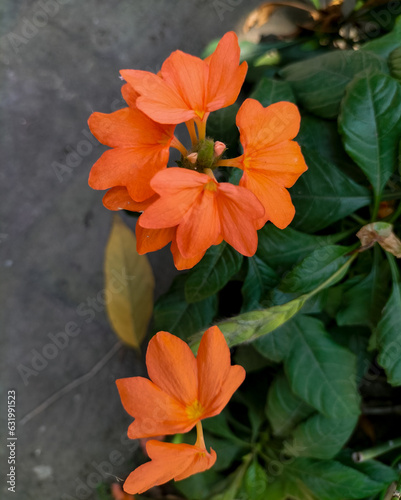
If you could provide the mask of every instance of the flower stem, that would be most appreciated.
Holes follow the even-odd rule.
[[[170,146],[176,149],[185,157],[186,157],[188,152],[187,151],[183,144],[182,144],[176,136],[174,136],[170,144]]]
[[[401,202],[400,202],[397,208],[393,214],[392,214],[390,219],[389,222],[390,223],[394,224],[394,223],[398,218],[401,214]]]
[[[205,118],[202,120],[196,120],[196,123],[198,131],[199,141],[201,141],[205,139],[206,135],[206,120]]]
[[[240,156],[232,159],[221,159],[217,162],[217,166],[235,167],[239,168],[243,168],[242,162],[243,158],[243,155]]]
[[[352,459],[356,462],[363,462],[368,460],[373,459],[394,449],[401,448],[401,438],[396,438],[398,439],[388,441],[388,442],[365,450],[360,452],[356,452],[352,454]]]
[[[193,146],[198,143],[198,140],[195,128],[194,120],[192,119],[184,123],[187,127],[191,140]]]
[[[196,424],[197,435],[197,439],[195,445],[196,446],[206,450],[206,447],[204,439],[202,424],[199,420]]]

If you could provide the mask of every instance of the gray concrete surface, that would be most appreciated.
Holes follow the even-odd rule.
[[[116,378],[144,374],[143,359],[127,348],[112,351],[116,339],[109,325],[101,300],[103,286],[102,265],[105,245],[110,228],[111,214],[101,204],[102,193],[93,191],[86,186],[89,170],[104,148],[88,138],[87,120],[92,111],[110,112],[121,106],[119,68],[137,68],[157,71],[167,56],[177,48],[197,55],[211,39],[236,28],[245,15],[260,2],[256,0],[42,0],[8,0],[0,4],[1,124],[0,142],[2,152],[0,189],[2,212],[0,230],[1,312],[0,495],[1,499],[28,500],[95,499],[95,486],[99,479],[109,481],[112,475],[123,477],[134,467],[136,444],[122,441],[130,419],[122,409],[114,382]],[[7,448],[6,407],[8,390],[16,390],[16,493],[7,491],[6,476],[11,447]],[[156,295],[165,292],[175,272],[169,251],[162,251],[150,256],[156,278]],[[93,377],[82,380],[80,385],[61,393],[62,389],[91,371],[109,352],[110,358]],[[55,395],[59,396],[45,408],[39,406]],[[93,313],[83,313],[89,308]]]

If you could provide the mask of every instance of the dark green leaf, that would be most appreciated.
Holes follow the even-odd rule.
[[[281,362],[287,354],[291,340],[292,324],[292,318],[285,323],[270,333],[257,338],[252,344],[258,352],[268,359],[277,363]]]
[[[346,247],[333,245],[328,245],[314,251],[286,275],[280,285],[280,289],[285,292],[292,293],[303,293],[308,292],[319,286],[331,276],[339,270],[348,259],[346,255],[350,251],[350,247]],[[344,275],[339,275],[337,280],[338,282]]]
[[[383,311],[382,317],[377,326],[377,344],[379,353],[378,362],[385,370],[390,384],[397,386],[401,385],[401,285],[398,283],[394,283],[391,295]]]
[[[322,322],[314,318],[300,315],[294,318],[290,352],[284,360],[284,367],[292,389],[299,397],[325,415],[329,417],[342,418],[354,416],[359,414],[359,396],[356,389],[356,358],[350,351],[336,344],[326,331]]]
[[[372,329],[376,326],[388,296],[388,276],[389,278],[388,268],[385,262],[379,267],[378,262],[375,262],[372,267],[371,272],[358,283],[350,288],[343,294],[341,306],[337,314],[336,318],[338,325],[366,325]]]
[[[228,439],[220,439],[216,437],[209,434],[205,434],[205,441],[207,445],[207,449],[211,448],[215,451],[217,455],[217,459],[213,467],[214,470],[218,472],[228,468],[237,457],[241,456],[247,449]]]
[[[392,51],[389,57],[389,65],[391,73],[392,76],[399,81],[401,81],[401,45]]]
[[[343,418],[333,418],[327,417],[319,413],[311,416],[306,420],[298,425],[293,432],[293,439],[291,446],[296,454],[299,456],[323,459],[331,459],[337,454],[349,439],[354,430],[358,420],[358,414]]]
[[[353,468],[361,472],[373,480],[382,484],[382,489],[387,488],[390,483],[397,480],[398,475],[396,471],[390,467],[376,460],[369,460],[361,462],[355,462],[351,457],[353,453],[349,450],[343,450],[336,459],[345,465]]]
[[[196,266],[188,273],[185,285],[185,295],[187,302],[191,303],[200,301],[216,293],[225,286],[232,276],[238,272],[241,266],[243,256],[225,242],[219,245],[215,245],[209,248],[204,256],[197,266]]]
[[[287,82],[283,81],[266,78],[262,78],[252,93],[249,97],[257,100],[265,107],[277,102],[283,101],[287,101],[295,103],[295,97],[292,90],[291,86]]]
[[[300,131],[295,140],[301,145],[303,152],[305,147],[309,151],[314,150],[321,158],[325,158],[330,164],[335,164],[348,177],[358,182],[366,182],[366,178],[357,166],[346,153],[338,131],[338,127],[336,122],[329,120],[321,119],[312,115],[302,115]]]
[[[330,333],[334,340],[339,344],[350,349],[355,355],[357,359],[357,373],[356,382],[358,383],[363,380],[364,377],[371,365],[374,355],[372,351],[368,349],[370,332],[368,328],[361,326],[344,326],[342,327],[337,327],[330,330]]]
[[[370,193],[368,189],[359,185],[317,152],[303,148],[303,152],[308,169],[300,178],[290,192],[296,211],[293,225],[296,229],[307,232],[316,232],[349,215],[358,209],[369,204],[371,200]]]
[[[249,311],[260,307],[260,301],[268,290],[274,287],[278,281],[277,273],[266,264],[256,255],[247,259],[247,272],[242,289],[243,301],[241,312]]]
[[[258,460],[253,460],[246,472],[244,478],[243,485],[246,493],[249,499],[256,500],[266,500],[266,494],[269,480],[265,470],[257,461]]]
[[[267,417],[272,427],[274,435],[279,436],[285,436],[300,422],[307,417],[314,411],[312,407],[305,403],[304,401],[294,394],[285,375],[282,373],[275,377],[269,389],[266,410]]]
[[[281,70],[281,74],[291,85],[299,103],[309,111],[324,118],[333,118],[337,116],[346,87],[355,75],[364,70],[372,72],[386,71],[386,65],[384,61],[372,53],[346,50],[332,52],[304,61],[297,62],[288,66]]]
[[[401,133],[401,87],[394,79],[387,75],[379,74],[365,75],[354,79],[347,88],[346,96],[344,98],[339,119],[339,128],[343,138],[344,147],[351,157],[363,171],[372,185],[375,195],[379,196],[396,167],[396,161]]]
[[[192,500],[209,500],[211,496],[210,492],[215,484],[221,480],[223,476],[213,469],[211,469],[204,472],[193,475],[183,480],[175,482],[174,483],[175,488],[183,494],[186,498],[190,498]]]
[[[387,58],[392,51],[400,45],[401,35],[401,15],[397,19],[392,31],[384,36],[377,38],[371,41],[365,43],[359,50],[373,52],[379,56]]]
[[[187,303],[185,299],[184,287],[185,275],[181,275],[174,280],[173,284],[168,292],[159,298],[154,309],[154,327],[155,331],[163,330],[167,331],[184,339],[196,332],[203,330],[210,325],[217,311],[217,297],[213,296],[199,302],[191,304]]]
[[[304,458],[299,458],[287,467],[287,471],[296,478],[300,478],[315,495],[321,500],[344,500],[359,499],[368,497],[382,490],[382,484],[369,478],[368,476],[350,467],[348,467],[336,461],[321,461]]]
[[[287,268],[298,262],[316,249],[333,243],[333,237],[327,236],[316,236],[302,233],[291,228],[280,230],[272,224],[267,224],[258,232],[259,240],[257,254],[263,261],[275,270],[280,266]]]

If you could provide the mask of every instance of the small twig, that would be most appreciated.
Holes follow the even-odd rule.
[[[365,415],[378,415],[401,414],[401,405],[396,405],[398,406],[377,407],[366,407],[366,406],[362,408],[362,413]]]
[[[69,383],[51,396],[38,406],[23,417],[19,422],[20,425],[25,425],[30,420],[42,412],[63,396],[70,392],[72,390],[86,382],[99,372],[114,355],[122,346],[122,344],[119,340],[104,357],[87,373]]]
[[[353,453],[352,456],[353,461],[358,463],[373,459],[394,449],[401,447],[401,438],[396,438],[398,439],[388,441],[388,442],[365,450],[358,452]]]

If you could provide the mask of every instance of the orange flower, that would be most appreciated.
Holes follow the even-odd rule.
[[[211,246],[219,243],[224,239],[239,252],[250,257],[256,252],[257,244],[257,234],[255,221],[263,217],[264,209],[255,196],[247,189],[227,183],[218,183],[209,169],[207,174],[180,168],[170,168],[156,174],[151,181],[151,187],[160,197],[144,211],[138,221],[138,226],[151,229],[176,228],[176,241],[179,252],[186,259],[191,259],[204,252]]]
[[[128,493],[132,494],[141,493],[154,486],[162,484],[172,479],[177,480],[182,480],[194,474],[205,471],[213,466],[216,460],[216,453],[211,449],[209,454],[203,444],[199,443],[199,437],[196,445],[165,443],[153,440],[148,442],[146,448],[151,461],[142,465],[130,474],[124,484],[124,490]]]
[[[112,148],[104,153],[91,169],[89,180],[89,185],[95,189],[106,189],[116,186],[126,186],[131,197],[137,201],[143,201],[150,197],[154,194],[149,183],[154,174],[160,170],[166,168],[169,157],[169,147],[176,147],[185,150],[174,136],[174,125],[162,125],[153,121],[136,107],[135,102],[137,94],[127,83],[121,90],[129,106],[109,114],[95,112],[90,117],[88,122],[91,132],[101,143]]]
[[[239,365],[232,366],[230,360],[230,352],[224,337],[218,327],[214,326],[206,331],[202,338],[196,358],[187,344],[182,340],[167,332],[159,332],[150,340],[147,351],[146,360],[150,380],[140,377],[120,379],[116,382],[124,409],[135,419],[128,429],[128,436],[132,439],[162,435],[188,432],[201,420],[219,414],[226,405],[234,392],[244,380],[245,370]],[[158,443],[158,446],[166,447],[167,443]]]
[[[262,225],[269,220],[280,229],[284,229],[293,219],[295,212],[289,193],[286,188],[292,187],[301,174],[308,170],[299,146],[293,139],[298,134],[300,123],[300,115],[298,109],[294,104],[287,102],[278,102],[265,108],[257,101],[253,99],[247,99],[242,105],[237,115],[236,122],[240,132],[240,138],[244,153],[238,158],[223,160],[219,160],[218,166],[232,166],[241,168],[244,172],[239,185],[251,190],[265,207],[264,217],[258,222]]]
[[[247,67],[246,61],[239,65],[240,52],[237,36],[233,31],[224,35],[213,54],[204,60],[176,50],[166,59],[158,75],[149,72],[136,70],[122,70],[121,74],[126,81],[131,84],[140,95],[137,101],[138,108],[158,123],[172,123],[176,124],[195,120],[202,129],[210,112],[233,104],[237,98],[246,75]],[[200,139],[205,136],[200,132]]]

